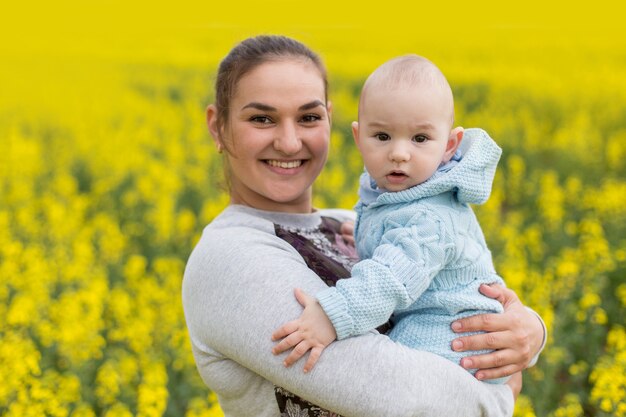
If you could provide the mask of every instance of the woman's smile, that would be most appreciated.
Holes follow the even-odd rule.
[[[283,160],[267,159],[269,160],[262,160],[271,167],[280,169],[279,173],[282,173],[282,170],[288,170],[292,171],[297,168],[303,165],[307,160],[289,160],[287,161]]]

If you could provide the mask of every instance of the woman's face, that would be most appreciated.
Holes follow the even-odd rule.
[[[220,139],[227,151],[231,184],[231,203],[246,205],[259,209],[271,211],[306,213],[312,210],[312,185],[326,163],[330,134],[330,108],[326,105],[324,82],[319,71],[315,65],[303,59],[287,58],[264,63],[239,79],[229,110],[229,118],[226,122]],[[209,113],[209,126],[211,126],[211,117]]]

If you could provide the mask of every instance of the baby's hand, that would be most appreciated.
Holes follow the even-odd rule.
[[[272,334],[272,340],[275,341],[282,339],[271,351],[276,355],[293,348],[293,349],[284,362],[285,366],[290,366],[303,356],[310,350],[311,351],[304,367],[304,372],[310,371],[314,366],[318,360],[324,348],[336,339],[336,333],[332,324],[315,298],[305,294],[301,289],[295,289],[295,295],[297,300],[304,307],[304,311],[298,319],[286,323]]]

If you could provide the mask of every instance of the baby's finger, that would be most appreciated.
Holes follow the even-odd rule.
[[[286,351],[295,346],[299,344],[303,339],[302,335],[298,332],[294,332],[283,339],[277,344],[273,347],[272,352],[276,355]]]
[[[307,360],[304,367],[304,372],[306,373],[313,369],[319,358],[320,357],[323,350],[321,347],[316,347],[312,349]]]
[[[285,337],[289,335],[298,330],[298,323],[294,320],[295,321],[291,321],[284,324],[278,329],[272,333],[272,341],[276,341]]]
[[[316,303],[316,299],[313,297],[307,294],[302,290],[300,288],[296,288],[294,291],[295,296],[297,301],[301,304],[301,306],[306,308],[308,304],[314,303],[312,304]]]
[[[512,370],[511,373],[519,371],[523,369],[522,358],[514,349],[502,349],[486,354],[466,357],[461,360],[461,366],[466,369],[480,369],[484,370],[505,367]]]
[[[310,345],[305,341],[301,341],[303,342],[298,343],[285,360],[284,363],[285,366],[288,367],[299,360],[303,356],[304,356],[309,349],[310,349]]]

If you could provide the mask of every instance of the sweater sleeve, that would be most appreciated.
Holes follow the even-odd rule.
[[[314,370],[305,375],[300,366],[285,368],[282,363],[287,354],[272,356],[271,333],[286,321],[297,318],[303,310],[293,296],[293,288],[301,288],[310,295],[318,292],[326,286],[307,266],[295,250],[283,241],[248,228],[232,228],[227,231],[201,240],[188,262],[183,283],[183,303],[190,336],[195,348],[217,351],[227,360],[320,406],[346,416],[406,416],[429,415],[464,416],[471,415],[494,416],[511,416],[513,407],[513,397],[507,385],[484,384],[456,365],[433,354],[417,351],[393,342],[387,337],[374,332],[334,343],[327,348]],[[202,361],[198,361],[199,372],[207,376]]]
[[[271,353],[273,331],[286,321],[297,318],[303,310],[293,296],[293,288],[301,288],[310,294],[318,292],[326,286],[306,265],[298,253],[285,242],[253,229],[240,227],[203,237],[188,262],[183,283],[183,302],[188,329],[195,353],[199,351],[219,352],[222,361],[232,361],[247,380],[254,381],[256,376],[288,390],[311,402],[345,416],[407,416],[430,415],[465,416],[511,416],[514,398],[506,385],[483,384],[457,365],[430,353],[417,351],[393,342],[387,337],[374,332],[334,343],[329,346],[312,372],[305,374],[299,365],[287,369],[281,364],[287,354],[275,356]],[[227,376],[221,375],[219,383],[234,395],[243,388],[236,383],[234,370]],[[212,380],[209,361],[197,357],[198,368],[205,381]]]
[[[334,326],[339,340],[355,335],[362,334],[387,322],[394,310],[406,308],[415,302],[431,283],[432,279],[446,264],[449,251],[454,245],[445,232],[445,225],[434,213],[427,211],[419,211],[405,224],[385,223],[385,230],[380,243],[370,259],[362,260],[353,267],[351,279],[339,280],[335,288],[326,288],[316,295],[318,300]]]

